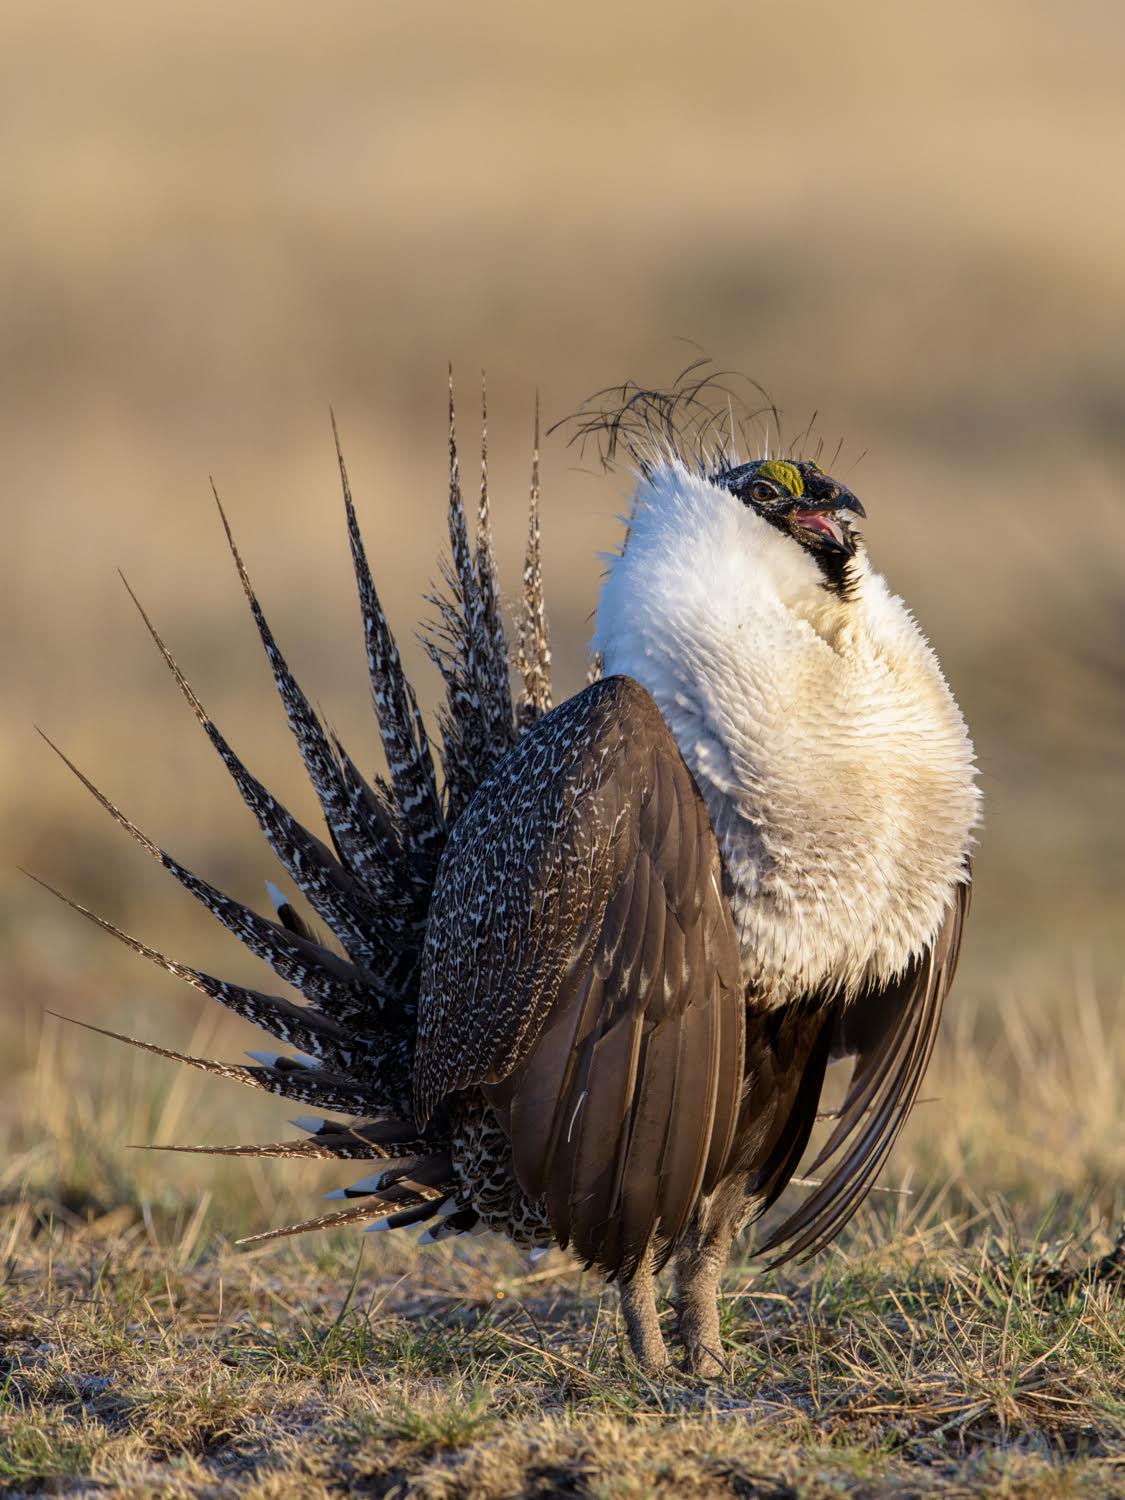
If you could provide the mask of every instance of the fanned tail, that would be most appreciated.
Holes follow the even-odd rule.
[[[278,859],[321,918],[325,921],[352,959],[383,980],[383,992],[398,996],[404,971],[409,972],[410,963],[382,937],[378,908],[356,878],[343,868],[330,848],[300,823],[245,766],[205,710],[177,662],[126,581],[126,586],[143,620],[182,693],[223,762]]]
[[[333,1195],[358,1201],[345,1209],[252,1237],[249,1244],[312,1229],[376,1218],[375,1230],[431,1221],[425,1240],[481,1230],[477,1213],[459,1198],[448,1120],[439,1115],[423,1130],[413,1119],[412,1086],[419,959],[434,876],[449,829],[483,780],[528,724],[551,706],[550,663],[540,564],[538,410],[517,664],[524,686],[514,707],[492,539],[487,453],[487,411],[482,390],[482,456],[475,547],[470,543],[461,487],[450,382],[449,560],[437,621],[424,642],[443,676],[442,743],[443,799],[426,729],[372,579],[334,419],[332,423],[373,699],[389,779],[368,780],[311,705],[288,665],[257,597],[217,493],[215,498],[233,560],[302,761],[320,804],[331,845],[300,823],[253,775],[208,715],[178,663],[126,582],[130,594],[173,677],[291,880],[345,953],[328,946],[282,892],[267,882],[278,920],[272,921],[196,876],[147,836],[54,745],[46,741],[114,820],[252,952],[303,995],[305,1004],[226,981],[168,957],[40,881],[48,890],[133,951],[211,997],[296,1052],[254,1051],[248,1065],[196,1057],[84,1022],[75,1023],[161,1057],[347,1118],[303,1116],[294,1121],[308,1139],[254,1145],[153,1147],[223,1155],[378,1160],[381,1169]]]
[[[75,1025],[158,1056],[298,1102],[353,1115],[364,1113],[370,1109],[370,1095],[361,1084],[329,1069],[307,1064],[301,1060],[263,1052],[247,1054],[259,1060],[257,1065],[230,1064],[211,1059],[201,1058],[70,1017],[59,1017]]]
[[[378,915],[380,941],[391,952],[414,946],[419,918],[424,915],[412,885],[395,807],[383,788],[367,785],[339,744],[329,737],[293,675],[267,621],[233,537],[229,522],[216,491],[215,497],[228,544],[305,769],[316,791],[336,854],[365,891]]]
[[[218,1001],[234,1013],[267,1031],[277,1040],[319,1060],[336,1066],[351,1067],[361,1043],[354,1033],[313,1006],[296,1004],[280,996],[275,996],[219,979],[193,967],[177,963],[55,889],[46,882],[32,876],[42,887],[136,953]]]
[[[330,1015],[354,1021],[382,1003],[376,977],[325,947],[281,925],[269,921],[189,871],[141,831],[41,730],[45,741],[115,821],[253,953],[267,962],[282,979],[295,986]]]

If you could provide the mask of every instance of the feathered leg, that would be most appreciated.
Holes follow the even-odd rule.
[[[668,1366],[669,1358],[660,1327],[656,1304],[656,1284],[651,1268],[651,1255],[647,1255],[635,1274],[629,1281],[619,1285],[620,1300],[632,1354],[647,1374],[658,1374]]]
[[[721,1339],[718,1297],[722,1274],[729,1258],[732,1241],[749,1208],[741,1178],[734,1178],[723,1184],[676,1255],[675,1266],[676,1299],[678,1312],[677,1339],[683,1350],[685,1370],[708,1379],[720,1378],[728,1372]]]

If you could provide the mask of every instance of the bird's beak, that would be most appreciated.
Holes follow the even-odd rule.
[[[848,490],[842,490],[841,495],[835,500],[832,508],[849,510],[861,518],[866,518],[866,512],[858,497]]]
[[[856,552],[856,540],[838,512],[845,511],[864,518],[866,512],[857,497],[846,491],[826,505],[807,509],[795,508],[791,513],[791,520],[804,531],[815,534],[822,544],[851,556]]]

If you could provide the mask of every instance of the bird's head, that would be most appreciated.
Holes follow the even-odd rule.
[[[849,560],[855,556],[860,538],[854,522],[866,514],[857,496],[810,461],[787,459],[760,459],[721,471],[711,479],[814,557],[829,587],[842,592],[847,585]]]

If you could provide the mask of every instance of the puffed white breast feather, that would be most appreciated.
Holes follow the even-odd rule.
[[[931,942],[965,868],[979,809],[972,742],[933,651],[905,605],[869,566],[862,546],[854,562],[857,584],[846,599],[826,590],[817,563],[794,539],[774,528],[726,490],[671,462],[652,470],[637,486],[624,552],[611,559],[598,607],[594,644],[608,674],[629,674],[652,693],[706,801],[719,840],[748,983],[778,1003],[815,990],[855,994],[866,979],[891,979]]]

